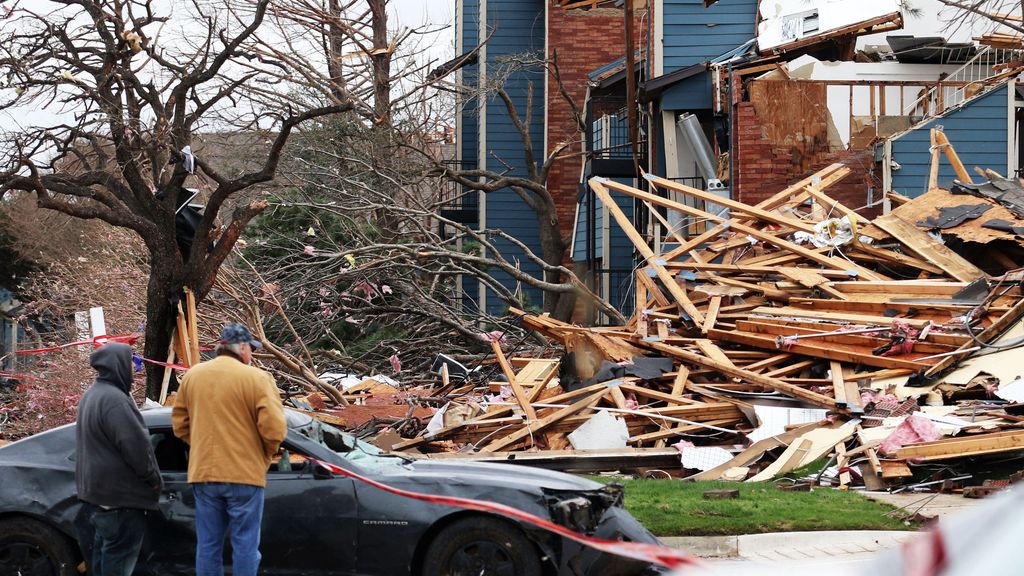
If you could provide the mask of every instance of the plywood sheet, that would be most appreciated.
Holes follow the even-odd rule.
[[[996,202],[979,196],[969,195],[957,195],[943,189],[934,189],[906,204],[895,209],[891,212],[902,219],[915,224],[920,221],[939,214],[939,208],[960,206],[966,204],[987,204],[993,206],[977,219],[969,220],[958,226],[942,230],[943,235],[951,235],[965,241],[985,244],[997,240],[1021,242],[1014,234],[981,227],[983,223],[993,219],[1009,220],[1014,226],[1024,226],[1024,221]],[[876,239],[887,238],[887,234],[875,225],[868,225],[861,229],[860,233]]]

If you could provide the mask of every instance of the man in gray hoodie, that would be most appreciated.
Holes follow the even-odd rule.
[[[157,510],[162,483],[157,463],[142,416],[130,395],[132,383],[132,350],[127,344],[110,343],[94,351],[89,362],[98,374],[95,382],[83,396],[78,409],[76,433],[76,477],[78,497],[84,504],[80,518],[93,534],[80,536],[83,550],[88,551],[89,573],[99,576],[131,576],[142,545],[147,512]]]

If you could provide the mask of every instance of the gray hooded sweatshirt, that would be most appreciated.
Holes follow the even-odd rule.
[[[132,383],[132,352],[130,346],[113,342],[98,349],[90,356],[90,364],[98,373],[96,381],[83,396],[78,409],[76,433],[77,444],[76,459],[76,479],[79,499],[100,506],[156,510],[161,486],[161,478],[156,460],[142,416],[129,394]]]

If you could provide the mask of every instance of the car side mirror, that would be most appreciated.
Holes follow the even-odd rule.
[[[314,464],[313,469],[312,475],[315,480],[323,480],[333,478],[333,473],[329,470],[323,466],[319,464]]]

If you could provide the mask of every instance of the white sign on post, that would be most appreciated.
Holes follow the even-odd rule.
[[[103,307],[94,307],[89,309],[89,316],[91,328],[91,337],[94,338],[107,335],[104,312]]]

